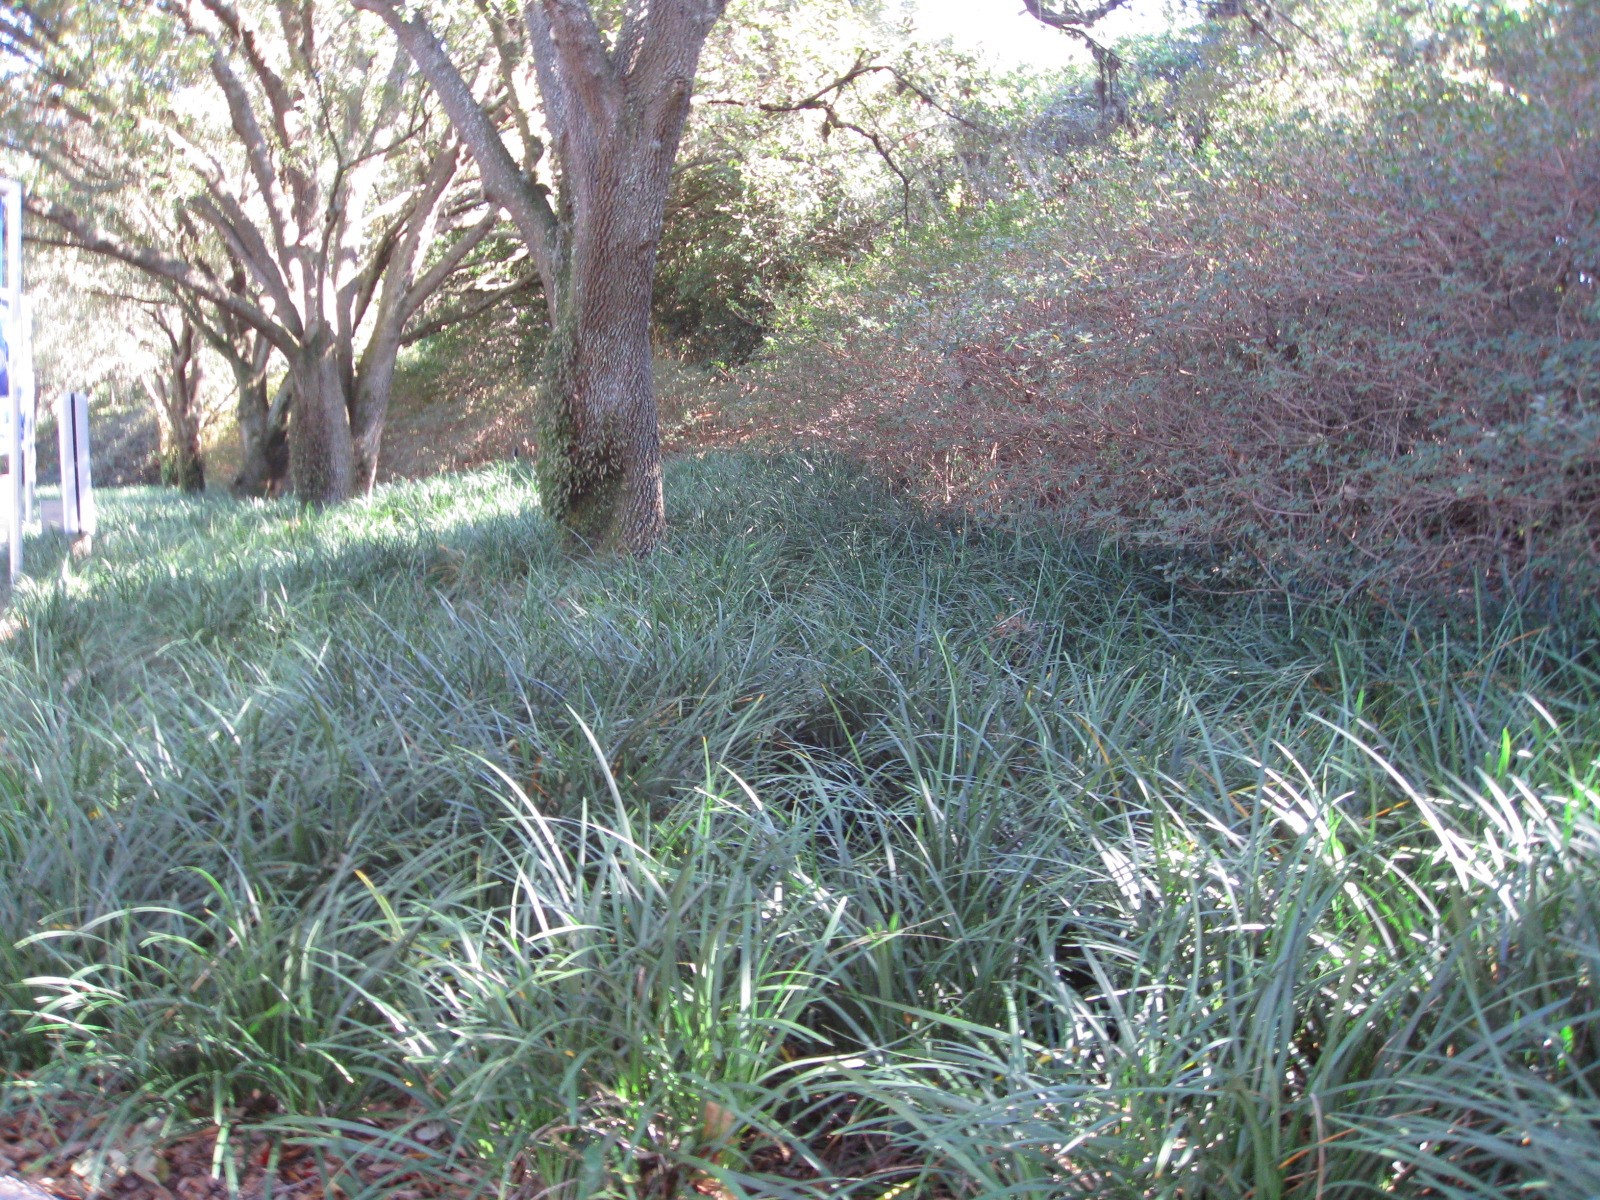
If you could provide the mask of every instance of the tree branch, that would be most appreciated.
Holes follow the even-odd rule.
[[[1043,0],[1023,0],[1024,9],[1042,24],[1071,33],[1076,33],[1099,22],[1111,13],[1126,5],[1130,0],[1106,0],[1094,8],[1084,9],[1066,3],[1059,9],[1047,8]]]
[[[227,101],[234,130],[243,144],[252,174],[255,178],[270,219],[272,233],[280,262],[288,260],[287,223],[269,148],[245,89],[219,48],[212,55],[211,72],[221,88]]]
[[[522,173],[495,126],[423,18],[403,19],[393,0],[350,0],[356,9],[375,13],[388,25],[424,76],[432,84],[450,120],[477,163],[486,196],[505,210],[527,243],[548,293],[554,297],[561,278],[558,221],[549,201],[548,190]]]
[[[1058,10],[1045,7],[1044,0],[1023,0],[1025,10],[1042,24],[1061,31],[1079,39],[1091,53],[1099,73],[1097,84],[1098,100],[1103,111],[1112,107],[1115,79],[1123,64],[1121,58],[1108,47],[1094,39],[1088,32],[1088,28],[1126,4],[1130,0],[1106,0],[1092,9],[1082,9],[1066,3]]]
[[[285,354],[293,353],[295,339],[266,313],[243,297],[222,289],[215,281],[188,264],[164,256],[148,248],[131,245],[97,228],[73,211],[51,201],[30,195],[25,200],[26,211],[58,228],[70,236],[60,239],[35,236],[30,240],[43,244],[81,250],[113,258],[152,276],[177,285],[234,315],[257,330]]]
[[[212,13],[239,44],[256,77],[261,84],[272,112],[274,129],[282,146],[292,144],[287,122],[289,113],[294,106],[294,99],[283,78],[273,71],[262,54],[254,32],[244,25],[236,9],[224,0],[200,0],[205,8]]]
[[[824,114],[823,135],[825,139],[831,129],[838,128],[853,132],[868,142],[901,183],[903,220],[909,223],[910,215],[911,179],[895,159],[881,134],[846,119],[839,114],[836,103],[846,88],[859,79],[874,73],[888,73],[942,113],[980,132],[990,132],[941,107],[922,89],[906,80],[901,72],[889,65],[870,62],[868,54],[859,54],[854,65],[822,88],[798,100],[779,103],[717,98],[701,101],[708,105],[751,107],[771,116],[806,111],[816,111]]]
[[[536,274],[530,272],[504,287],[478,293],[476,298],[452,307],[449,311],[436,315],[427,321],[409,328],[401,339],[402,345],[409,346],[489,311],[508,298],[534,290],[539,282]]]
[[[415,313],[459,267],[471,251],[477,247],[499,222],[499,212],[492,210],[475,225],[453,243],[449,249],[408,291],[403,303],[402,324],[410,319]]]
[[[215,229],[238,260],[247,267],[264,289],[278,311],[284,327],[297,339],[303,332],[299,313],[289,294],[281,273],[259,233],[243,214],[237,203],[220,190],[213,188],[213,194],[217,202],[204,198],[197,198],[190,202],[190,208]],[[217,204],[226,205],[230,211],[224,213]]]
[[[490,31],[495,50],[497,71],[505,97],[504,101],[523,147],[522,170],[531,179],[544,152],[543,141],[533,133],[531,121],[517,94],[514,72],[517,42],[489,0],[474,0]]]

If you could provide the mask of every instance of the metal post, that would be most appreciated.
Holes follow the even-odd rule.
[[[22,311],[22,228],[21,185],[14,181],[0,179],[0,200],[3,204],[5,223],[4,267],[4,332],[10,353],[7,373],[9,384],[5,400],[6,420],[6,445],[9,469],[9,580],[14,587],[22,573],[25,478],[22,450],[20,354]]]

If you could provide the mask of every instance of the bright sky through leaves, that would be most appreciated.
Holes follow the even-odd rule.
[[[1081,44],[1063,33],[1043,27],[1024,11],[1020,0],[903,0],[904,8],[924,34],[935,38],[950,37],[959,47],[980,49],[1005,66],[1056,67],[1083,60],[1086,56]],[[1095,28],[1096,39],[1109,42],[1129,33],[1155,31],[1171,21],[1169,0],[1132,0],[1127,7],[1113,14]]]

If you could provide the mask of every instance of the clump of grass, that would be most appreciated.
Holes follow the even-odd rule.
[[[1596,1040],[1597,725],[1592,611],[1534,626],[1514,607],[1463,622],[1185,595],[1128,555],[1033,528],[937,522],[830,462],[704,457],[670,471],[671,545],[646,563],[572,559],[516,468],[401,487],[328,513],[133,493],[108,498],[97,558],[57,563],[15,601],[19,626],[0,652],[1,1051],[14,1075],[4,1105],[99,1088],[108,1138],[154,1116],[167,1135],[250,1123],[325,1146],[360,1145],[495,1191],[555,1196],[674,1195],[712,1178],[739,1195],[1352,1196],[1377,1190],[1491,1197],[1534,1186],[1565,1196],[1600,1191]],[[238,1169],[223,1137],[216,1169]]]

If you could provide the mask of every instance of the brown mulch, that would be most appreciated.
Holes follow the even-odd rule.
[[[466,1151],[452,1152],[445,1127],[405,1110],[376,1110],[320,1141],[309,1131],[295,1136],[259,1122],[273,1118],[267,1103],[255,1114],[243,1108],[219,1151],[219,1127],[199,1124],[178,1136],[163,1133],[157,1120],[116,1131],[107,1128],[108,1114],[94,1110],[94,1097],[68,1097],[0,1112],[0,1200],[347,1200],[353,1193],[380,1194],[387,1200],[466,1200],[495,1193],[496,1185]],[[850,1130],[842,1110],[821,1121],[808,1138],[834,1178],[874,1180],[880,1188],[908,1200],[949,1200],[942,1188],[912,1185],[921,1167],[887,1136]],[[690,1200],[695,1196],[729,1197],[717,1181],[651,1153],[639,1159],[638,1194],[647,1200]],[[803,1158],[763,1137],[746,1146],[745,1173],[798,1185],[817,1184],[819,1196],[830,1194],[830,1185]],[[395,1144],[394,1131],[407,1130],[410,1144]]]
[[[271,1119],[271,1111],[240,1111],[228,1131],[197,1121],[175,1136],[162,1130],[160,1120],[147,1121],[108,1135],[107,1114],[93,1110],[87,1097],[65,1097],[0,1113],[0,1179],[10,1176],[62,1200],[336,1200],[356,1191],[380,1190],[392,1200],[453,1200],[482,1192],[480,1176],[461,1155],[452,1155],[442,1125],[416,1122],[416,1113],[377,1110],[321,1143],[310,1133],[295,1135],[258,1122]],[[388,1133],[409,1125],[411,1145],[393,1146]]]

